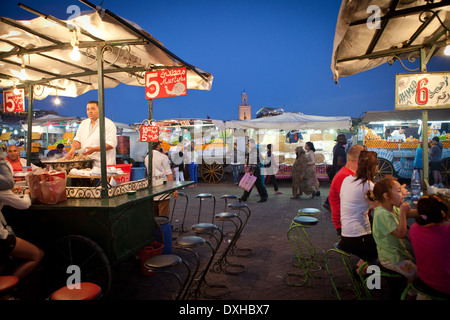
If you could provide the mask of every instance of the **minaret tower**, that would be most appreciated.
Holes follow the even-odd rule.
[[[244,88],[244,90],[241,94],[241,103],[239,106],[239,120],[250,120],[251,118],[251,105],[248,104],[248,99]]]

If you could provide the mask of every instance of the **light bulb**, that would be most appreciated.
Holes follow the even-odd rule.
[[[60,105],[60,101],[61,102],[59,98],[60,97],[55,96],[57,97],[54,99],[54,104],[56,105]]]
[[[448,45],[447,45],[444,51],[444,54],[448,56],[450,56],[450,44]]]
[[[23,65],[22,68],[18,76],[22,81],[27,80],[27,74]]]
[[[81,57],[78,46],[74,46],[72,52],[71,50],[70,56],[72,60],[76,61],[80,60]]]
[[[14,87],[13,91],[14,95],[19,95],[20,94],[20,90],[15,87]]]

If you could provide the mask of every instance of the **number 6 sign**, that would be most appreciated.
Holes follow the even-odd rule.
[[[15,95],[13,91],[5,91],[3,92],[3,96],[4,112],[7,113],[16,112],[20,112],[25,111],[24,104],[24,89],[18,89],[20,94],[16,94]]]

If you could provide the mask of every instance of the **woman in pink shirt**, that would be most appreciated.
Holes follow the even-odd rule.
[[[430,287],[445,294],[450,295],[450,228],[448,208],[436,195],[422,197],[417,204],[418,216],[415,223],[411,226],[409,233],[409,238],[413,247],[414,252],[416,259],[416,264],[420,280]]]

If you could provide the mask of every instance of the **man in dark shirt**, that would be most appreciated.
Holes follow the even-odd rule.
[[[64,155],[64,144],[61,144],[61,143],[57,145],[56,149],[50,150],[47,154],[47,158],[56,159],[62,158]]]
[[[336,144],[333,149],[333,165],[334,169],[330,177],[330,182],[332,181],[334,177],[338,172],[338,171],[346,165],[346,154],[345,147],[343,147],[347,144],[347,140],[344,134],[338,134],[337,138],[336,139]],[[323,205],[323,206],[326,210],[331,211],[328,196]]]

